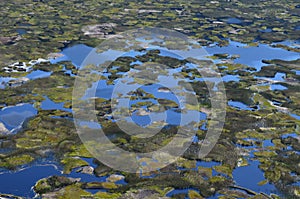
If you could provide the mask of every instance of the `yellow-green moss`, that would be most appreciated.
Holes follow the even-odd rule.
[[[62,171],[66,174],[67,174],[71,173],[72,169],[84,166],[88,166],[89,164],[85,161],[79,158],[64,158],[61,162],[64,166],[64,171]]]

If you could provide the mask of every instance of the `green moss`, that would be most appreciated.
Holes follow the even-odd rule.
[[[87,189],[102,189],[100,188],[107,189],[114,189],[118,188],[118,185],[114,184],[116,183],[110,182],[91,182],[87,183],[86,184],[84,187]]]
[[[198,169],[198,173],[205,177],[211,178],[212,176],[212,168],[203,167],[199,166]]]
[[[268,158],[273,157],[277,155],[276,152],[272,151],[256,151],[258,152],[254,152],[254,154],[255,156]]]
[[[102,192],[98,192],[92,196],[94,197],[92,198],[99,199],[116,199],[120,197],[122,195],[118,193],[112,193]]]
[[[167,187],[161,186],[151,185],[153,186],[148,186],[149,191],[150,190],[153,190],[160,194],[161,197],[163,197],[169,192],[173,190],[173,188],[171,187]]]
[[[75,199],[81,199],[85,197],[91,197],[92,195],[92,194],[82,189],[81,189],[79,184],[74,184],[76,185],[70,185],[62,189],[58,192],[56,197],[60,199],[70,198]]]
[[[0,167],[13,168],[15,168],[22,165],[27,164],[33,161],[35,159],[30,155],[25,154],[21,155],[11,156],[1,160],[0,165]]]
[[[71,173],[72,169],[84,166],[88,166],[89,164],[85,161],[79,158],[65,158],[61,160],[61,162],[64,166],[64,171],[62,171],[66,174],[67,174]]]
[[[244,158],[239,158],[238,161],[237,166],[240,167],[246,166],[249,165],[247,160]]]
[[[226,178],[222,176],[214,176],[208,180],[210,181],[208,182],[213,183],[221,183],[226,181]]]
[[[41,179],[43,180],[39,180],[34,187],[34,189],[36,193],[41,193],[39,194],[49,192],[54,188],[47,182],[47,179]]]
[[[183,159],[179,159],[177,162],[178,166],[188,169],[196,168],[196,161],[194,160],[189,160],[182,158]]]
[[[299,187],[296,187],[294,191],[294,195],[297,197],[300,197],[300,191]]]
[[[283,149],[286,148],[286,145],[281,142],[281,139],[273,139],[272,142],[273,144],[274,142],[275,148],[279,149]]]
[[[36,183],[34,187],[34,191],[39,194],[43,194],[45,193],[52,192],[55,190],[60,189],[69,185],[71,185],[76,183],[81,179],[67,178],[69,177],[59,176],[50,176],[52,177],[45,178],[40,180]]]
[[[242,139],[239,139],[235,142],[238,144],[242,146],[253,146],[253,141],[250,141]],[[241,137],[244,136],[242,134],[242,133],[237,136]]]
[[[71,121],[66,120],[62,119],[55,119],[41,115],[48,113],[50,112],[43,112],[41,111],[38,116],[30,120],[26,125],[27,130],[22,133],[16,135],[12,138],[16,143],[17,148],[24,149],[31,149],[48,148],[52,148],[59,145],[60,142],[67,139],[74,140],[76,135],[74,131],[74,127]]]
[[[188,182],[191,186],[196,187],[200,186],[201,185],[206,185],[206,181],[205,180],[203,176],[202,178],[202,175],[196,171],[190,170],[184,173],[184,177],[183,179]]]
[[[233,177],[232,174],[232,167],[229,165],[224,164],[222,165],[214,166],[213,168],[218,172],[225,174],[228,176]]]
[[[188,110],[198,110],[196,111],[200,110],[200,106],[198,105],[196,105],[186,104],[185,108]]]
[[[72,150],[74,150],[68,154],[68,156],[77,157],[93,158],[93,157],[90,153],[86,148],[85,145],[81,144],[82,145],[76,145],[72,146]]]
[[[262,186],[268,183],[268,180],[263,180],[259,182],[258,181],[258,185]]]
[[[115,189],[119,187],[115,184],[116,183],[111,182],[103,182],[102,185],[103,188],[108,189]]]
[[[38,91],[37,89],[32,92],[38,93],[42,93],[43,95],[47,95],[51,101],[58,103],[62,102],[71,101],[72,99],[72,94],[73,88],[51,88],[47,90],[44,90],[46,91],[40,90]]]
[[[24,138],[20,138],[16,140],[16,146],[19,148],[26,149],[30,149],[39,148],[42,144],[42,139],[34,139]]]
[[[1,21],[5,21],[5,26],[1,28],[0,49],[1,56],[0,63],[2,67],[13,61],[26,61],[41,57],[46,57],[49,52],[59,52],[61,48],[75,44],[74,41],[96,46],[104,40],[96,35],[84,35],[81,29],[86,25],[110,22],[118,22],[117,26],[103,31],[108,35],[147,25],[155,27],[175,28],[206,45],[216,41],[220,47],[228,44],[227,38],[246,43],[250,46],[254,46],[261,42],[269,43],[289,39],[294,40],[299,39],[299,34],[295,29],[299,20],[296,15],[298,3],[290,1],[284,2],[266,1],[255,4],[244,1],[232,2],[221,1],[217,3],[202,1],[180,2],[146,1],[141,4],[134,2],[85,2],[67,1],[62,4],[55,1],[50,1],[46,4],[40,1],[34,1],[25,6],[20,0],[15,2],[5,1],[0,3],[3,8]],[[284,84],[288,89],[280,92],[269,91],[269,86],[252,85],[258,81],[252,77],[267,74],[272,75],[279,71],[287,73],[288,78],[299,79],[291,69],[297,69],[300,61],[265,60],[264,63],[270,65],[252,74],[246,70],[254,71],[251,67],[240,64],[221,63],[217,66],[228,66],[220,71],[224,74],[240,74],[241,79],[240,83],[226,83],[228,99],[241,101],[250,106],[259,104],[260,110],[251,112],[239,111],[228,108],[226,124],[220,137],[220,141],[206,159],[222,161],[223,165],[214,168],[220,172],[230,175],[230,169],[240,161],[234,145],[225,140],[245,146],[263,147],[261,143],[265,140],[272,140],[274,147],[268,147],[268,151],[255,152],[268,179],[276,180],[280,179],[283,186],[289,176],[287,169],[277,163],[284,162],[290,170],[297,171],[299,157],[294,155],[299,143],[296,139],[281,139],[282,134],[296,132],[299,122],[287,115],[269,102],[275,100],[282,103],[281,107],[286,107],[285,111],[298,114],[299,97],[298,86],[288,82]],[[63,161],[68,171],[79,163],[68,163],[75,158],[68,157],[91,157],[88,151],[80,144],[73,127],[67,120],[48,119],[52,116],[69,117],[73,115],[58,111],[45,111],[39,110],[39,115],[28,123],[25,131],[11,137],[13,141],[21,152],[29,150],[39,154],[41,150],[53,150],[58,156],[65,155]],[[12,105],[23,102],[35,103],[37,108],[43,100],[42,96],[47,96],[55,102],[65,102],[64,107],[71,108],[71,100],[74,78],[65,75],[61,64],[38,64],[33,69],[37,69],[55,72],[48,78],[33,80],[17,88],[8,88],[0,91],[0,104]],[[186,187],[199,182],[203,183],[201,176],[211,177],[211,170],[198,167],[199,178],[193,173],[184,174],[185,178],[176,176],[160,177],[142,183],[136,186],[148,185],[152,183],[174,185],[178,187]],[[154,148],[168,143],[174,133],[167,131],[151,140],[142,141],[138,139],[131,139],[123,138],[117,139],[116,143],[125,146],[134,151],[150,151]],[[153,51],[140,57],[143,63],[153,61],[174,68],[184,65],[184,61],[158,56],[159,52]],[[0,165],[11,166],[15,164],[25,164],[34,157],[28,159],[14,153],[8,156],[2,155]],[[192,84],[201,103],[210,106],[206,85],[196,81]],[[133,58],[126,58],[117,62],[117,67],[108,83],[112,83],[112,79],[117,78],[117,71],[128,71]],[[136,106],[147,106],[155,111],[164,111],[160,107],[175,108],[179,105],[173,102],[163,102],[161,107],[149,103],[141,103]],[[245,9],[247,12],[246,23],[238,24],[230,24],[226,23],[227,16],[240,18]],[[26,23],[31,26],[25,27],[28,32],[17,41],[13,37],[18,35],[15,30],[22,27],[21,23]],[[186,49],[186,44],[173,40],[167,40],[166,45],[170,48],[178,48]],[[108,109],[105,100],[99,100],[99,113],[106,113]],[[198,146],[192,146],[187,153],[187,157],[196,157]],[[137,81],[142,83],[146,82],[142,79],[152,74],[150,70],[140,75]],[[180,164],[186,168],[194,168],[194,161],[189,160]],[[108,132],[112,134],[119,130],[112,125],[107,125]],[[77,74],[77,69],[67,62],[65,67]],[[274,46],[295,51],[299,49],[277,44]],[[188,104],[186,109],[199,110],[198,106],[194,104]],[[215,58],[228,59],[234,58],[224,54],[215,56]],[[151,94],[144,93],[139,99],[154,98]],[[90,81],[102,78],[95,74],[89,76]],[[11,43],[3,43],[3,36],[10,37]],[[156,9],[163,12],[152,12],[148,14],[146,9]],[[28,73],[18,73],[10,75],[21,77]],[[261,33],[268,28],[273,29],[271,33]],[[182,70],[182,75],[188,77],[189,73]],[[288,146],[294,150],[282,151]],[[69,189],[77,192],[81,191],[74,187]],[[254,138],[251,142],[242,138]],[[220,21],[225,23],[212,23],[212,21]],[[194,77],[201,77],[192,71]],[[276,169],[274,174],[268,168]],[[199,17],[199,9],[204,17]],[[63,188],[61,195],[68,190]],[[31,14],[34,6],[34,15]],[[218,180],[213,177],[211,181]],[[143,8],[146,12],[140,12]]]
[[[158,99],[158,102],[162,105],[166,107],[174,108],[178,108],[179,106],[177,103],[171,100],[165,99]]]
[[[203,197],[197,192],[193,190],[189,190],[188,195],[189,198],[192,199],[203,199]]]

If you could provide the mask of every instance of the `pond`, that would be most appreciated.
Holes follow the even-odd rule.
[[[259,161],[248,161],[248,166],[239,167],[234,170],[233,173],[233,178],[238,186],[242,186],[259,193],[260,192],[270,194],[272,193],[279,194],[275,186],[269,183],[267,183],[264,185],[259,185],[259,182],[265,180],[264,173],[259,168]]]
[[[159,74],[160,83],[145,85],[137,84],[138,88],[141,89],[150,96],[148,100],[134,99],[128,101],[131,108],[137,106],[138,103],[147,101],[154,107],[162,104],[161,99],[169,100],[167,107],[164,113],[149,111],[149,105],[141,105],[133,111],[131,115],[125,118],[126,121],[130,121],[142,127],[148,126],[155,121],[160,121],[165,120],[166,123],[172,125],[188,125],[192,118],[197,116],[197,121],[203,121],[207,122],[208,116],[207,114],[198,110],[187,110],[181,113],[174,104],[180,105],[182,99],[178,98],[174,93],[164,88],[164,84],[170,84],[178,86],[179,82],[174,78],[168,82],[163,74]],[[241,43],[230,41],[228,46],[224,47],[213,46],[203,47],[209,55],[227,53],[230,55],[240,55],[233,62],[247,65],[253,67],[258,71],[264,66],[262,60],[280,59],[285,60],[294,60],[300,57],[298,53],[278,48],[274,48],[265,44],[260,44],[256,47],[250,47]],[[26,197],[33,197],[34,193],[31,189],[38,179],[53,175],[61,175],[61,169],[58,164],[50,165],[45,164],[43,165],[34,164],[21,170],[14,172],[4,172],[0,174],[0,182],[7,182],[1,183],[0,192],[13,194]],[[233,179],[237,185],[259,192],[280,194],[274,185],[270,183],[261,186],[257,184],[265,179],[263,171],[259,169],[259,161],[255,160],[248,160],[249,166],[238,167],[233,170]],[[16,133],[25,120],[36,115],[38,111],[30,104],[22,104],[3,108],[0,112],[0,120],[9,131]],[[63,61],[70,61],[79,69],[88,53],[97,54],[94,48],[82,44],[78,44],[61,50],[64,56],[49,61],[53,64],[59,63]],[[93,83],[90,88],[86,90],[83,99],[87,99],[95,96],[98,98],[111,99],[114,92],[114,85],[108,84],[106,80],[100,80]],[[64,107],[64,103],[55,103],[46,96],[42,96],[46,99],[41,102],[40,107],[43,110],[59,110],[72,112],[72,110]],[[68,177],[82,178],[83,181],[105,181],[107,176],[103,177],[96,177],[92,175],[83,174],[73,171]],[[257,111],[244,103],[239,101],[229,100],[226,105],[241,111]],[[37,70],[29,73],[26,77],[32,80],[40,78],[46,78],[52,75],[52,72],[48,72]],[[143,63],[138,57],[146,54],[148,52],[142,52],[132,51],[122,56],[137,58],[129,65],[142,65]],[[239,83],[243,80],[239,75],[223,74],[221,79],[226,83]],[[196,166],[212,168],[221,164],[220,162],[213,162],[197,161]],[[189,191],[194,189],[175,189],[166,195],[171,197],[177,194],[183,194],[186,198]],[[270,83],[270,91],[283,91],[289,89],[278,83]],[[286,77],[285,73],[277,72],[274,78],[267,79],[277,82],[284,82]],[[208,78],[196,77],[194,81],[202,81],[213,82],[217,84],[221,81],[219,78],[212,77]],[[179,59],[182,58],[173,51],[169,52],[162,50],[159,55]],[[80,125],[86,125],[97,130],[99,126],[97,123],[89,121],[82,121]],[[0,88],[3,89],[5,84],[13,78],[0,77]],[[103,54],[108,57],[117,55],[121,52],[109,50]],[[240,19],[230,18],[227,23],[238,24],[243,22]],[[270,139],[263,142],[265,146],[274,146]],[[182,67],[174,70],[170,70],[172,75],[181,72]],[[291,116],[298,120],[300,116],[290,113]],[[199,140],[197,136],[192,139],[196,144]],[[96,56],[92,63],[100,63]],[[107,72],[103,75],[107,77],[113,73]],[[118,72],[119,76],[125,74],[125,72]],[[262,79],[267,77],[255,77],[255,79]],[[299,75],[299,70],[295,70],[295,74]],[[217,175],[217,171],[213,170],[213,175]],[[102,191],[106,191],[98,189],[91,192]],[[96,89],[96,93],[91,92]],[[89,164],[94,164],[90,160]],[[298,134],[292,134],[294,137]],[[210,198],[216,198],[218,195]],[[145,109],[144,113],[141,109]]]
[[[37,110],[34,108],[32,104],[17,104],[19,105],[8,107],[2,108],[2,110],[0,112],[0,122],[2,122],[9,131],[13,133],[14,132],[21,128],[22,125],[25,120],[36,115],[37,114]]]
[[[239,55],[239,58],[237,58],[233,61],[236,63],[244,64],[253,67],[258,71],[260,70],[262,66],[264,66],[262,60],[270,60],[274,59],[289,60],[294,60],[299,58],[299,53],[285,50],[285,49],[278,48],[274,48],[269,45],[265,44],[260,44],[256,47],[246,45],[238,42],[230,41],[228,46],[222,47],[215,46],[205,47],[204,49],[210,54],[220,54],[227,53],[230,55]]]

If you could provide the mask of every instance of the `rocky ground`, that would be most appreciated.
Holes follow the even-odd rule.
[[[197,134],[199,141],[193,143],[178,161],[158,171],[140,174],[131,174],[113,170],[95,159],[83,145],[76,132],[71,111],[73,86],[78,70],[72,62],[66,61],[53,64],[49,62],[50,58],[60,58],[62,48],[81,43],[94,47],[107,39],[120,37],[120,32],[138,27],[151,26],[169,28],[186,34],[204,46],[215,43],[219,46],[227,46],[232,39],[255,47],[260,43],[270,44],[274,47],[299,53],[299,48],[285,43],[273,43],[288,40],[296,41],[300,39],[300,2],[289,0],[285,2],[275,1],[173,1],[142,2],[134,1],[36,1],[0,1],[2,9],[0,16],[2,22],[0,32],[0,77],[5,78],[13,78],[4,83],[0,93],[0,108],[5,108],[23,103],[33,104],[37,112],[21,123],[22,127],[13,132],[0,122],[0,166],[4,172],[19,170],[47,160],[52,155],[63,173],[38,180],[33,189],[38,197],[47,198],[171,198],[207,198],[215,196],[221,198],[299,198],[300,163],[299,144],[300,115],[299,72],[300,59],[289,61],[279,59],[263,60],[264,65],[258,72],[253,67],[232,62],[239,56],[227,54],[214,54],[209,58],[220,61],[216,64],[222,76],[231,75],[239,76],[240,81],[229,81],[224,83],[228,101],[237,101],[243,103],[248,109],[227,106],[225,125],[219,140],[207,157],[199,159],[197,155],[206,134],[206,129],[198,129]],[[142,152],[161,147],[171,139],[177,127],[173,125],[152,139],[138,140],[125,135],[109,120],[105,119],[111,113],[109,100],[102,98],[95,99],[97,115],[107,135],[116,136],[113,141],[117,146],[136,152]],[[279,193],[272,194],[254,191],[237,185],[233,173],[237,168],[249,166],[253,161],[258,163],[259,169],[263,172],[265,180],[258,182],[262,185],[270,183],[275,186]],[[138,60],[144,63],[149,61],[167,63],[176,69],[190,61],[161,56],[156,51],[149,51],[138,58],[126,57],[116,61],[117,68],[109,71],[111,77],[104,79],[108,82],[118,78],[118,72],[127,72],[133,67],[131,63]],[[202,75],[182,69],[178,73],[188,79],[201,103],[201,107],[189,106],[189,110],[201,111],[208,114],[211,107],[207,85],[196,79]],[[148,101],[155,100],[167,109],[177,109],[178,105],[176,101],[157,99],[147,91],[140,90],[141,95],[135,95],[144,103],[137,103],[132,107],[142,115],[148,114],[140,110],[141,106],[151,110],[159,111],[158,106]],[[52,73],[48,77],[29,80],[27,75],[36,70]],[[106,179],[88,181],[72,177],[73,172]],[[47,98],[60,107],[45,109],[42,105]],[[0,193],[0,198],[23,198],[6,193]],[[198,162],[216,162],[217,165],[205,167]],[[281,80],[273,80],[278,72],[287,75]],[[270,89],[271,84],[283,85],[286,89]],[[173,191],[188,189],[185,193],[169,194]],[[164,88],[160,88],[160,92],[169,92]],[[92,133],[94,129],[86,129]],[[249,178],[245,172],[245,178]]]

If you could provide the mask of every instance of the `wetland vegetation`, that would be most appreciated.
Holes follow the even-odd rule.
[[[0,58],[0,197],[8,198],[192,198],[226,199],[231,198],[259,198],[263,199],[300,198],[300,28],[300,4],[297,0],[275,1],[248,1],[240,0],[218,1],[181,1],[133,1],[105,1],[16,0],[12,1],[1,1]],[[88,99],[95,103],[95,114],[107,137],[118,147],[133,152],[148,152],[166,146],[176,134],[181,117],[187,118],[197,112],[200,116],[192,143],[177,161],[159,170],[148,172],[130,173],[114,170],[97,160],[80,140],[74,124],[72,96],[74,83],[85,57],[104,41],[119,37],[124,31],[148,26],[165,28],[183,33],[200,44],[208,53],[209,60],[203,60],[199,65],[214,64],[223,81],[227,100],[225,124],[217,143],[207,157],[199,158],[198,153],[205,139],[208,126],[215,121],[209,120],[211,105],[208,87],[218,88],[218,80],[213,77],[205,78],[195,70],[193,60],[180,58],[171,53],[155,49],[144,49],[124,55],[113,62],[104,73],[94,65],[84,66],[84,72],[92,74],[88,76],[96,89],[96,97]],[[131,119],[140,126],[148,126],[153,115],[159,121],[163,112],[167,112],[167,120],[156,122],[153,127],[163,126],[162,132],[150,138],[125,135],[112,118],[111,97],[113,87],[122,75],[145,65],[151,69],[151,62],[168,65],[173,77],[184,77],[174,86],[187,91],[190,84],[200,105],[189,102],[184,110],[180,109],[180,102],[168,88],[145,81],[145,77],[155,80],[167,75],[162,69],[157,75],[146,69],[129,82],[144,85],[130,94]],[[98,132],[92,123],[86,123],[86,133],[92,135]],[[175,44],[171,42],[166,45],[171,51]],[[144,164],[155,164],[147,159],[143,159]],[[124,120],[125,125],[131,127],[132,122]],[[88,145],[93,146],[96,141],[91,140]],[[83,95],[89,97],[88,89]]]

